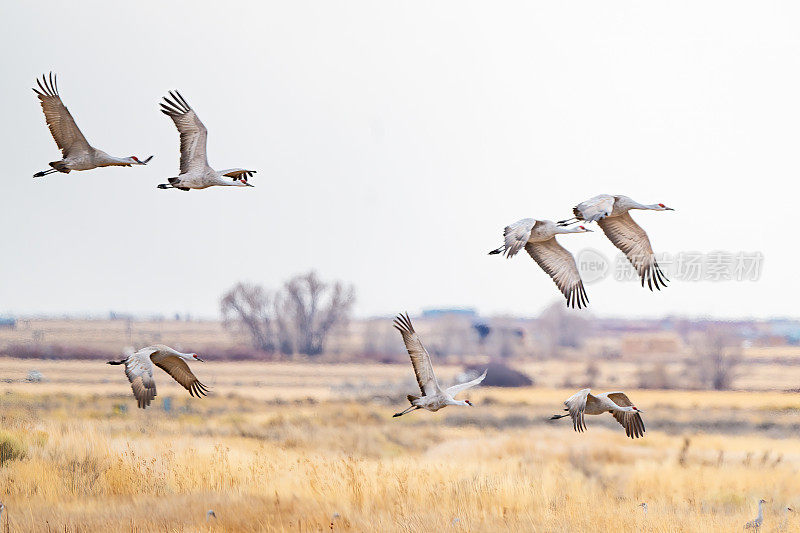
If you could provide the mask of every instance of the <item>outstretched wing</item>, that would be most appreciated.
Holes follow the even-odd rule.
[[[546,241],[525,244],[525,249],[538,265],[551,277],[567,300],[567,306],[580,308],[588,306],[588,299],[576,264],[573,255],[560,245],[554,237]]]
[[[208,166],[206,151],[207,135],[207,130],[194,111],[183,98],[178,91],[168,93],[173,98],[163,97],[164,102],[160,103],[162,112],[170,117],[175,124],[180,134],[180,171],[183,175],[191,170],[201,170]]]
[[[618,411],[614,411],[612,414],[619,424],[625,428],[626,436],[633,438],[642,437],[645,431],[645,428],[640,413],[636,412]]]
[[[527,218],[518,221],[504,228],[504,250],[507,258],[513,257],[518,251],[524,247],[530,237],[531,232],[537,222],[535,219]]]
[[[404,343],[409,354],[419,387],[424,396],[428,396],[437,394],[441,392],[436,378],[434,372],[429,354],[422,344],[412,325],[408,314],[404,315],[400,314],[394,319],[394,327],[401,333]]]
[[[608,398],[618,405],[622,407],[629,407],[634,405],[624,392],[610,392],[605,394]]]
[[[614,196],[604,194],[596,196],[579,204],[573,208],[573,212],[576,217],[587,222],[595,222],[610,215],[612,211],[615,200]]]
[[[138,403],[138,407],[143,409],[150,405],[156,394],[156,387],[153,377],[153,366],[150,356],[158,350],[153,347],[147,347],[130,354],[125,361],[125,373],[131,384],[132,391]]]
[[[578,432],[583,432],[586,428],[584,417],[586,406],[589,401],[596,402],[596,398],[590,394],[590,389],[587,388],[580,391],[569,398],[564,403],[573,422],[574,429]]]
[[[642,437],[645,431],[643,421],[639,412],[631,411],[614,411],[612,414],[619,424],[625,428],[626,436],[633,438]],[[605,394],[609,399],[618,405],[624,407],[629,407],[634,405],[624,392],[613,392]]]
[[[199,381],[191,371],[186,362],[176,356],[168,356],[157,360],[156,365],[165,371],[182,386],[189,391],[191,396],[198,396],[196,397],[206,396],[208,392],[208,388]]]
[[[659,290],[666,285],[668,280],[661,270],[656,260],[647,234],[632,218],[627,212],[622,215],[599,220],[598,224],[612,243],[625,254],[640,276],[642,287],[646,280],[651,292],[655,288]]]
[[[256,172],[255,170],[237,169],[228,169],[222,172],[224,176],[233,178],[235,180],[239,180],[247,184],[247,180],[253,176]]]
[[[50,131],[58,147],[62,151],[62,155],[65,159],[71,150],[90,149],[89,145],[70,113],[63,103],[58,93],[56,76],[50,72],[49,79],[43,75],[41,81],[37,78],[37,84],[40,90],[33,89],[40,101]]]
[[[467,382],[459,384],[454,385],[446,389],[445,392],[452,397],[454,397],[459,393],[463,391],[478,385],[483,381],[487,374],[487,370],[485,370],[482,375],[477,378]]]

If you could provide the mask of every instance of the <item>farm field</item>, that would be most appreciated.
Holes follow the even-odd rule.
[[[405,406],[404,394],[415,391],[408,367],[397,365],[338,365],[227,363],[196,364],[198,376],[214,386],[212,395],[197,401],[159,373],[159,395],[150,410],[137,410],[120,368],[86,361],[24,361],[54,379],[44,383],[0,383],[0,440],[4,449],[0,477],[0,497],[7,507],[0,531],[274,531],[665,531],[735,531],[755,516],[757,499],[768,499],[762,531],[799,531],[800,520],[783,512],[784,506],[800,506],[800,394],[773,392],[723,392],[627,391],[644,413],[647,432],[643,439],[628,440],[610,416],[588,417],[588,433],[575,434],[568,420],[547,421],[572,390],[536,387],[517,389],[479,388],[467,394],[477,407],[415,413],[394,420],[391,415]],[[24,371],[19,360],[0,358],[0,376]],[[460,369],[444,366],[439,372],[442,381],[450,381]],[[208,509],[214,509],[218,519],[205,522]],[[637,504],[648,502],[646,518]]]
[[[15,328],[0,329],[0,348],[4,345],[55,345],[75,349],[89,349],[119,352],[124,345],[137,345],[157,343],[167,339],[174,344],[190,343],[194,345],[217,349],[234,346],[244,340],[233,335],[218,321],[128,320],[23,319],[18,322]]]
[[[69,366],[90,375],[97,392],[106,392],[105,380],[117,381],[113,369],[102,366],[102,360],[120,356],[126,346],[139,347],[168,340],[174,348],[196,351],[201,354],[253,352],[247,337],[226,328],[218,321],[132,320],[85,320],[23,319],[12,329],[0,329],[0,380],[21,380],[33,369],[40,371],[57,390],[64,390],[58,383],[72,378],[61,374],[72,371],[53,361],[4,357],[13,347],[42,348],[46,354],[48,347],[58,347],[67,354],[89,352],[98,360],[86,361],[87,367]],[[318,389],[320,378],[346,372],[336,384],[346,386],[392,386],[400,378],[408,378],[404,347],[387,320],[385,325],[394,342],[401,365],[360,364],[360,358],[344,353],[322,355],[323,360],[341,364],[306,366],[302,360],[296,368],[289,363],[242,362],[245,371],[229,374],[210,357],[204,380],[212,384],[235,384],[241,393],[242,387],[252,387],[252,393],[269,399],[277,395],[294,395],[297,391],[284,392],[284,386],[308,378],[307,387]],[[669,358],[649,359],[645,356],[632,358],[604,359],[584,350],[575,349],[557,358],[519,358],[511,363],[539,383],[554,387],[572,388],[588,381],[606,387],[627,389],[639,386],[641,373],[654,369],[662,369],[671,375],[674,388],[681,388],[692,381],[684,376],[687,363],[696,355],[689,353]],[[800,348],[794,346],[746,347],[730,384],[733,389],[755,391],[800,391]],[[352,326],[334,339],[334,344],[345,346],[357,340],[361,328]],[[455,358],[455,363],[465,360],[484,361],[488,358],[474,355]],[[287,373],[250,371],[264,369],[295,368]],[[456,375],[462,366],[449,366],[441,371]],[[342,365],[343,360],[366,370],[352,373],[352,366]],[[310,392],[324,395],[329,387]],[[437,368],[448,360],[437,357]],[[50,372],[49,368],[60,369],[57,373]],[[564,357],[569,357],[569,364],[564,364]],[[425,321],[420,328],[424,335]],[[590,369],[594,374],[588,379]]]

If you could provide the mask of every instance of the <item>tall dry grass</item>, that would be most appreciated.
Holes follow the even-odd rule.
[[[0,398],[0,437],[13,441],[20,453],[0,466],[0,498],[6,505],[10,531],[500,531],[735,531],[755,515],[755,500],[769,499],[764,528],[769,532],[782,523],[782,506],[800,504],[800,439],[795,431],[772,439],[759,432],[721,435],[694,430],[672,434],[650,430],[644,439],[630,441],[611,423],[591,417],[587,434],[575,434],[569,425],[541,423],[549,409],[519,404],[518,392],[487,390],[472,397],[484,402],[475,408],[418,414],[392,420],[392,405],[322,402],[272,403],[237,397],[211,397],[201,401],[175,396],[171,413],[165,413],[159,402],[146,412],[136,410],[128,397],[4,393]],[[714,393],[693,393],[679,402],[689,412],[696,401],[713,403]],[[779,415],[773,398],[765,395],[762,416]],[[521,410],[534,412],[522,426],[507,414]],[[658,417],[676,409],[668,402],[647,416]],[[214,509],[219,519],[205,522],[206,510]],[[637,505],[644,500],[650,508],[646,519]],[[685,418],[703,417],[697,409]],[[548,399],[561,393],[542,391]],[[735,414],[754,415],[736,407]],[[799,521],[786,524],[798,531]]]

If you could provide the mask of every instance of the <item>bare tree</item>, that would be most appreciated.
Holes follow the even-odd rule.
[[[280,294],[274,300],[274,314],[275,318],[274,323],[276,333],[278,349],[283,355],[291,355],[295,353],[295,342],[293,332],[291,328],[290,322],[286,317],[283,308],[283,304],[284,300]]]
[[[239,282],[222,296],[220,306],[224,322],[227,327],[238,325],[250,335],[256,348],[268,352],[273,352],[275,348],[272,313],[273,308],[272,304],[274,297],[261,286]]]
[[[323,352],[326,339],[332,327],[347,322],[355,296],[353,285],[347,286],[340,282],[327,283],[320,280],[314,271],[296,276],[287,282],[277,296],[275,306],[281,350],[287,348],[290,341],[294,350],[299,353],[313,356]]]
[[[226,327],[236,326],[249,334],[255,348],[270,353],[278,351],[286,355],[297,353],[316,356],[324,350],[326,338],[333,326],[347,321],[354,298],[354,288],[338,282],[330,283],[322,282],[313,271],[293,278],[286,282],[279,292],[271,292],[255,284],[238,283],[223,295],[220,304],[222,314]]]

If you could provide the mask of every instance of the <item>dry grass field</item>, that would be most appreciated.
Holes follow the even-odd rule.
[[[589,432],[577,435],[566,420],[547,421],[570,391],[538,388],[504,390],[485,387],[469,392],[476,408],[449,408],[437,413],[417,412],[395,420],[390,415],[404,406],[403,393],[414,391],[409,369],[401,366],[226,363],[195,365],[201,378],[214,385],[213,394],[198,401],[173,385],[165,374],[158,374],[159,395],[150,410],[137,410],[120,367],[82,361],[49,362],[0,359],[0,376],[23,374],[33,365],[50,380],[44,383],[0,383],[0,443],[4,457],[0,472],[0,497],[7,507],[0,531],[414,531],[664,531],[737,531],[755,515],[758,498],[768,499],[762,531],[800,531],[800,517],[786,517],[782,510],[787,505],[800,506],[800,394],[727,392],[629,391],[644,413],[647,430],[644,439],[628,440],[610,416],[588,418]],[[445,366],[439,374],[449,381],[459,369]],[[650,508],[646,518],[637,505],[645,500]],[[206,510],[214,509],[218,518],[205,522]]]

